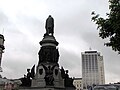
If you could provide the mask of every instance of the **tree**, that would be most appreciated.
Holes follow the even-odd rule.
[[[109,0],[109,6],[110,12],[106,14],[107,18],[103,19],[105,18],[100,17],[100,16],[99,14],[95,14],[95,12],[92,12],[92,21],[96,23],[97,24],[97,28],[99,31],[99,38],[100,36],[103,40],[104,39],[108,38],[110,40],[104,44],[106,45],[104,46],[113,47],[111,48],[115,51],[118,51],[119,55],[120,53],[120,0]]]

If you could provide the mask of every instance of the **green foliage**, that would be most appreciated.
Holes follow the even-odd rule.
[[[97,28],[99,31],[99,37],[101,37],[103,39],[108,38],[109,40],[109,42],[106,42],[105,45],[109,47],[113,47],[111,48],[115,51],[118,51],[119,55],[120,53],[120,0],[109,0],[109,4],[110,2],[109,6],[110,12],[106,14],[107,18],[103,19],[105,18],[100,17],[100,16],[99,14],[95,14],[95,12],[92,12],[92,21],[96,23],[97,24]]]

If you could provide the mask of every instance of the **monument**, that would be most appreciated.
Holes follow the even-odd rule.
[[[56,90],[55,89],[57,90],[57,88],[59,89],[63,89],[64,87],[64,80],[62,79],[60,70],[58,62],[59,58],[59,53],[57,48],[58,44],[58,43],[55,38],[54,35],[54,20],[49,14],[49,16],[46,21],[46,27],[45,25],[46,31],[45,35],[44,33],[44,37],[40,43],[41,47],[39,53],[38,52],[39,58],[38,66],[37,67],[35,76],[33,80],[32,79],[32,83],[31,87],[41,87],[41,90],[45,87],[51,90]],[[54,89],[53,88],[54,86]]]
[[[68,71],[67,70],[65,74],[65,70],[63,68],[61,69],[60,70],[58,62],[59,60],[59,52],[57,47],[59,43],[56,40],[54,36],[54,20],[51,16],[50,14],[46,21],[46,25],[45,26],[46,32],[43,37],[42,41],[40,41],[40,45],[41,45],[39,52],[38,51],[39,60],[38,64],[36,68],[36,72],[35,74],[34,67],[36,66],[33,66],[32,70],[31,68],[31,73],[29,69],[27,69],[28,73],[27,76],[26,76],[23,78],[21,80],[23,84],[21,85],[24,86],[19,89],[21,90],[30,90],[28,89],[37,90],[74,90],[74,88],[68,89],[65,87],[74,87],[72,86],[72,82],[73,82],[71,78],[69,78],[68,73]],[[68,80],[69,85],[64,83],[67,83]],[[26,86],[28,87],[23,87]],[[31,78],[33,79],[30,79]]]

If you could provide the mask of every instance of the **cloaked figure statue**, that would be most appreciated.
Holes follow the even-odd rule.
[[[44,35],[50,35],[50,33],[53,37],[54,29],[54,20],[51,16],[50,14],[48,18],[47,18],[45,27],[46,29],[46,34]]]
[[[35,65],[34,65],[31,70],[31,73],[29,68],[28,70],[27,68],[27,75],[23,75],[25,76],[22,78],[20,78],[21,82],[22,82],[21,86],[28,87],[32,86],[31,85],[31,77],[33,79],[35,77],[35,73],[34,68],[35,70]]]
[[[73,84],[73,79],[69,77],[68,72],[68,70],[64,70],[63,66],[62,68],[61,66],[61,75],[64,80],[64,83],[65,87],[74,87],[75,88]]]

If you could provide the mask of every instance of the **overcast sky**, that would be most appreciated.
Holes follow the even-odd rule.
[[[102,54],[104,58],[105,75],[106,83],[111,82],[116,82],[120,81],[120,76],[119,78],[120,72],[120,55],[117,54],[117,52],[112,51],[112,49],[104,46],[104,44],[105,40],[100,39],[98,34],[98,30],[96,30],[96,26],[91,20],[91,12],[95,10],[97,14],[98,13],[103,17],[105,17],[106,13],[109,12],[108,5],[108,0],[0,0],[0,33],[4,35],[5,39],[5,53],[3,54],[2,63],[3,72],[1,73],[3,77],[12,78],[18,78],[23,77],[24,74],[26,74],[26,69],[32,67],[35,63],[37,66],[38,60],[38,52],[40,48],[39,42],[41,41],[45,32],[45,24],[46,18],[50,15],[52,15],[54,19],[55,25],[55,31],[54,36],[55,34],[56,39],[59,43],[59,47],[60,57],[59,62],[60,66],[63,66],[64,68],[69,70],[69,73],[71,77],[82,77],[81,72],[82,72],[81,63],[81,52],[88,50],[91,46],[92,50],[96,50]]]

